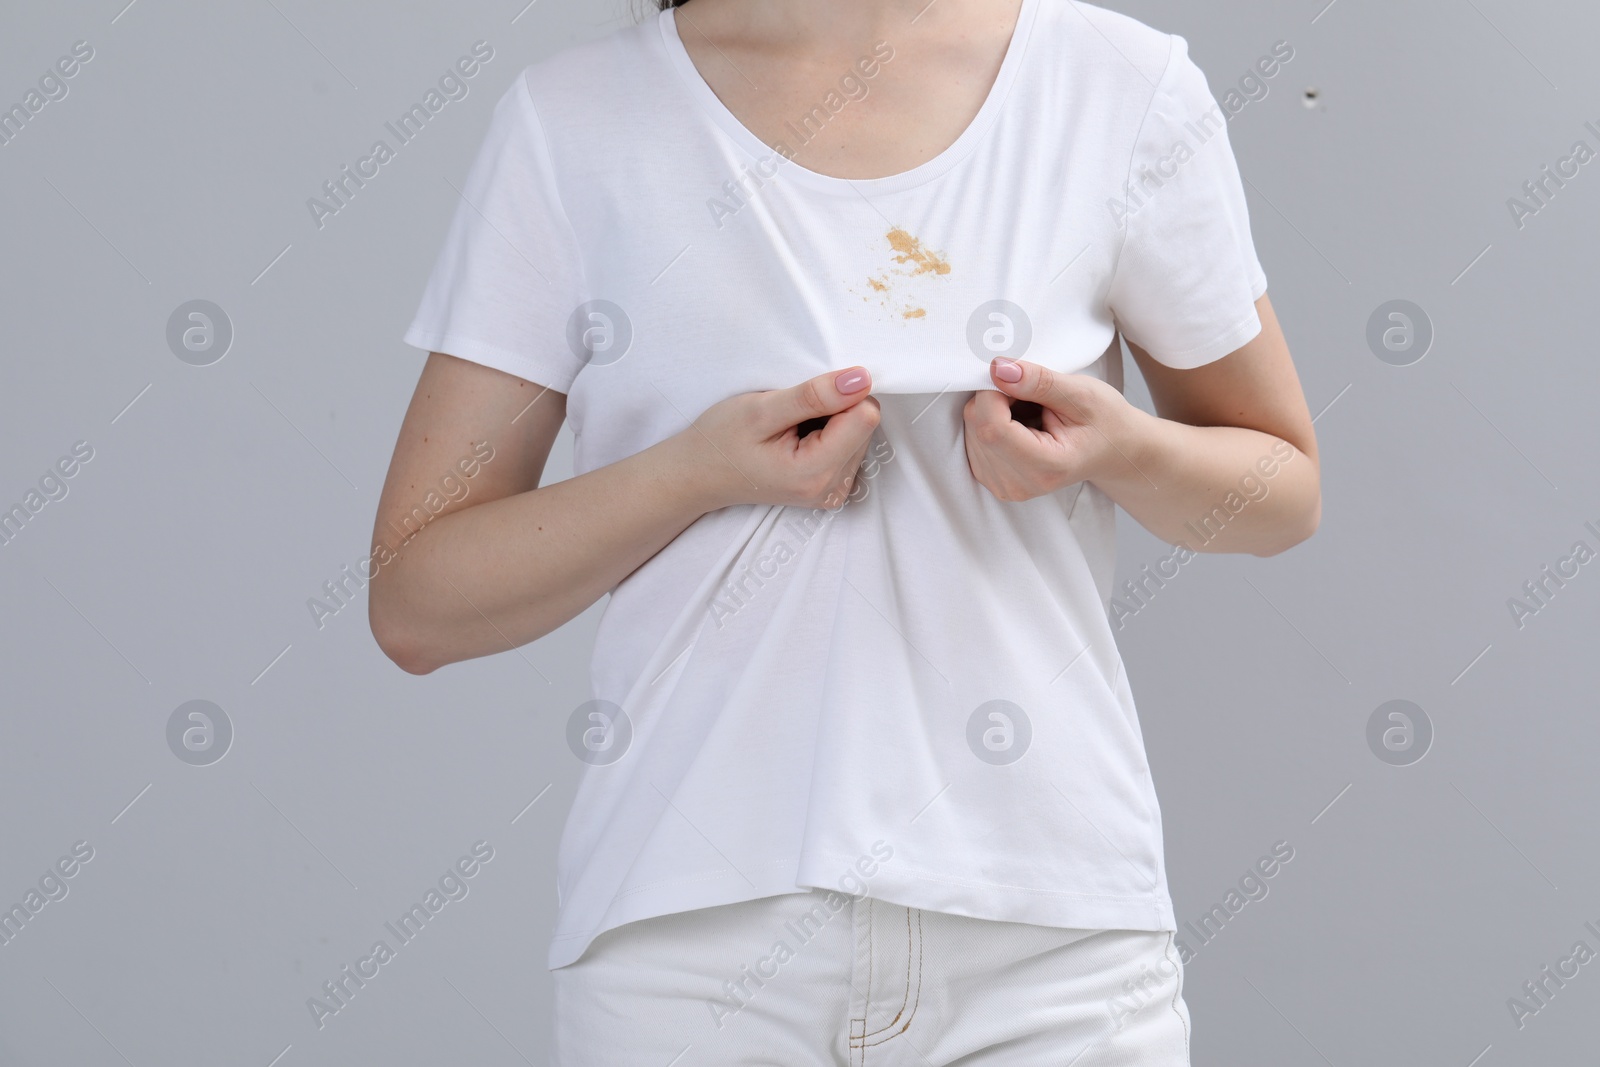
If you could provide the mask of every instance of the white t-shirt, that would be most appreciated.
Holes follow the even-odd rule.
[[[1023,502],[1001,502],[971,476],[960,411],[973,390],[990,388],[988,358],[1003,353],[1122,384],[1117,330],[1171,367],[1196,367],[1237,349],[1260,331],[1253,303],[1266,289],[1224,120],[1182,38],[1086,3],[1026,0],[996,82],[971,125],[948,150],[903,174],[864,181],[822,176],[768,149],[723,106],[687,57],[670,10],[526,68],[500,100],[406,342],[504,370],[567,394],[578,475],[620,460],[676,433],[717,400],[860,364],[870,369],[883,414],[853,499],[834,511],[739,504],[704,515],[614,589],[599,625],[591,672],[594,709],[545,708],[551,731],[581,739],[587,765],[558,853],[560,911],[548,965],[572,963],[599,932],[645,917],[819,887],[857,890],[894,903],[985,918],[1080,928],[1174,929],[1159,817],[1135,706],[1106,614],[1113,574],[1114,504],[1086,483]],[[868,55],[791,125],[790,151],[859,97],[894,59],[892,41]]]

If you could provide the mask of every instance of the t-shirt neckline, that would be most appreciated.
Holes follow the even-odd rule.
[[[908,170],[879,178],[853,179],[821,174],[790,159],[779,164],[783,179],[822,192],[855,196],[897,192],[919,186],[940,176],[967,156],[995,123],[1020,68],[1032,32],[1040,0],[1021,0],[1017,21],[995,79],[975,116],[952,144],[933,157]],[[661,38],[668,57],[695,103],[745,152],[756,160],[783,158],[756,135],[735,116],[710,87],[690,57],[677,30],[675,8],[663,9],[657,17]]]

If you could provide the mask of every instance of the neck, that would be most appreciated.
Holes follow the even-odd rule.
[[[726,18],[743,33],[769,40],[782,40],[801,47],[867,39],[892,39],[931,29],[934,24],[949,24],[1004,17],[1014,13],[1018,0],[739,0],[733,3],[721,2]],[[694,0],[678,10],[688,20],[695,18],[697,4],[707,8],[719,0]]]

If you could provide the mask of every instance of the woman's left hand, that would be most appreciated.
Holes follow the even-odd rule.
[[[996,389],[977,391],[964,407],[965,448],[972,475],[1002,501],[1025,501],[1127,466],[1132,462],[1119,445],[1126,447],[1138,411],[1110,384],[1086,374],[1061,374],[1034,363],[998,357],[989,364]]]

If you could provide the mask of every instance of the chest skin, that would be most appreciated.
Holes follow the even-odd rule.
[[[826,16],[826,29],[819,28],[815,15],[787,26],[757,17],[743,0],[692,0],[675,12],[683,45],[706,82],[735,118],[771,148],[787,143],[801,167],[832,177],[863,180],[904,173],[934,158],[955,142],[979,111],[997,76],[1018,18],[1019,0],[970,0],[931,4],[921,10],[893,8],[877,17],[861,4],[852,16]],[[794,131],[814,109],[827,106],[829,94],[845,103],[816,135],[797,146]]]

